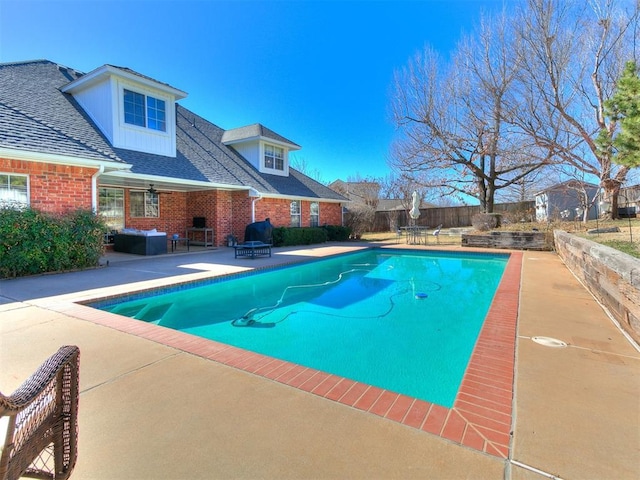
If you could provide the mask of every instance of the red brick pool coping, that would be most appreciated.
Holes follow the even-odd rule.
[[[163,327],[118,316],[77,304],[67,305],[64,313],[150,340],[272,380],[441,437],[458,444],[502,458],[508,458],[511,436],[516,331],[522,263],[522,252],[512,252],[509,260],[471,357],[454,405],[451,409],[338,376]]]

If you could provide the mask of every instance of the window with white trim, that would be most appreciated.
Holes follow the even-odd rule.
[[[166,131],[166,102],[160,99],[129,90],[124,89],[124,119],[125,123],[164,132]]]
[[[119,230],[125,227],[125,217],[124,194],[124,190],[120,188],[113,188],[101,187],[99,190],[99,195],[98,210],[99,214],[108,226],[110,230]]]
[[[138,191],[132,191],[130,194],[130,213],[131,217],[151,217],[155,218],[159,217],[159,196],[157,193],[153,193]]]
[[[28,190],[28,175],[10,174],[0,173],[0,206],[15,206],[24,207],[29,205]]]
[[[300,201],[295,200],[290,203],[290,227],[301,227],[301,210]]]
[[[310,207],[310,226],[313,227],[318,227],[319,225],[319,203],[317,202],[311,202]]]
[[[283,148],[268,144],[265,144],[264,157],[264,167],[268,169],[272,169],[277,170],[284,171],[284,150]]]

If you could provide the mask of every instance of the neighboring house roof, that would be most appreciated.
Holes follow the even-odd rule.
[[[377,210],[380,211],[408,210],[411,206],[411,202],[406,202],[401,199],[380,199],[378,202]]]
[[[375,210],[380,212],[401,211],[410,209],[412,204],[411,198],[406,200],[400,199],[382,199],[378,198],[379,192],[381,187],[379,183],[374,181],[366,181],[346,182],[338,179],[328,185],[330,188],[343,195],[349,199],[353,204],[365,204],[375,206]],[[419,208],[433,208],[437,205],[422,201]]]
[[[398,199],[379,199],[376,211],[401,211],[410,210],[412,203],[411,199],[406,200]],[[425,202],[421,202],[420,208],[435,208],[438,206],[431,203]]]
[[[634,186],[622,187],[620,193],[621,193],[620,200],[628,203],[635,202],[640,202],[640,185],[632,185]]]
[[[554,191],[573,189],[574,190],[581,188],[595,189],[599,188],[598,185],[593,184],[588,182],[583,182],[576,180],[569,180],[551,186],[544,189],[540,191],[535,193],[536,196],[547,192]]]
[[[340,180],[336,180],[329,185],[329,188],[346,197],[352,202],[357,203],[370,205],[378,199],[380,187],[379,183],[370,181],[346,182]]]
[[[167,183],[205,185],[222,188],[251,187],[266,196],[315,198],[324,200],[345,201],[344,197],[322,184],[291,168],[289,177],[261,173],[234,149],[223,143],[224,130],[176,103],[176,158],[113,147],[73,97],[60,91],[68,84],[82,77],[82,73],[46,60],[36,61],[0,64],[0,148],[52,155],[58,155],[99,162],[105,166],[105,170],[130,167],[130,175],[164,177]],[[242,129],[234,129],[230,135],[237,135],[240,131],[258,133],[262,136],[300,147],[258,123]],[[130,69],[115,67],[133,73]]]

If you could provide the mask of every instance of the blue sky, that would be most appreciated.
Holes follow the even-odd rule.
[[[210,0],[178,1],[136,0],[0,0],[0,62],[46,59],[86,72],[105,64],[127,67],[187,92],[189,96],[179,103],[226,130],[259,122],[303,147],[293,155],[306,165],[309,173],[325,182],[352,177],[382,177],[388,174],[387,157],[395,129],[388,114],[393,71],[404,66],[415,52],[430,44],[447,56],[464,32],[468,32],[483,10],[492,12],[502,8],[503,0],[341,1]]]

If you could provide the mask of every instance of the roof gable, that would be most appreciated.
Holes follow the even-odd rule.
[[[344,197],[318,182],[293,169],[288,177],[261,173],[233,147],[222,142],[225,130],[175,103],[176,156],[174,157],[113,147],[72,95],[61,92],[61,88],[82,77],[82,73],[49,61],[37,61],[0,64],[0,149],[13,152],[36,153],[53,161],[59,157],[72,158],[89,165],[98,162],[105,166],[105,178],[115,169],[128,169],[123,173],[112,176],[115,184],[139,186],[152,179],[164,182],[165,186],[200,188],[254,189],[264,196],[318,199],[339,202],[346,201]],[[261,138],[281,141],[299,148],[296,144],[259,124],[255,124],[247,131],[259,134]]]
[[[599,188],[598,185],[573,179],[558,183],[553,185],[545,189],[535,193],[535,195],[539,195],[550,192],[572,190],[594,190]]]
[[[67,84],[61,87],[62,93],[72,93],[87,88],[93,84],[97,83],[108,77],[115,76],[127,79],[135,82],[147,87],[164,92],[172,96],[177,100],[185,98],[187,93],[173,87],[166,83],[158,81],[150,77],[146,76],[126,67],[118,67],[106,64],[86,74],[82,74]]]
[[[74,70],[45,60],[38,60],[29,62],[7,63],[0,65],[0,104],[4,112],[0,117],[0,147],[52,155],[69,156],[107,162],[121,162],[105,138],[71,95],[61,93],[59,88],[81,74]]]
[[[225,131],[221,140],[225,145],[231,145],[244,142],[257,140],[270,141],[285,145],[291,150],[297,150],[301,148],[300,146],[262,125],[258,123]]]

